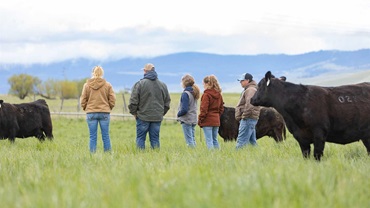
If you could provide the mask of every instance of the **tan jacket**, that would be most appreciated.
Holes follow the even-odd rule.
[[[260,111],[260,107],[258,106],[253,106],[250,102],[251,99],[254,95],[257,90],[257,85],[255,81],[252,81],[245,89],[242,93],[241,97],[235,109],[235,119],[239,121],[242,119],[248,118],[257,119],[259,118]]]
[[[84,84],[82,94],[80,98],[81,107],[88,113],[99,112],[103,112],[110,113],[113,108],[115,105],[116,98],[111,84],[104,79],[102,78],[90,78],[92,79],[88,79],[86,83]]]

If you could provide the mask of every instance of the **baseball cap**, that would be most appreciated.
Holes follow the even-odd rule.
[[[236,80],[240,81],[247,80],[247,79],[251,81],[253,80],[253,76],[252,75],[248,73],[245,73],[243,74],[239,77],[240,78]]]
[[[155,68],[153,64],[149,63],[145,65],[143,69],[145,71],[150,71],[155,69],[153,68]]]

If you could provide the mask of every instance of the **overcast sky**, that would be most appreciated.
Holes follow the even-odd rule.
[[[281,53],[296,54],[321,50],[356,50],[364,48],[370,48],[370,0],[311,0],[307,1],[289,0],[227,0],[223,1],[213,0],[133,0],[127,1],[105,0],[101,1],[89,0],[65,0],[61,1],[45,0],[0,0],[0,64],[15,63],[44,63],[82,57],[103,60],[130,57],[149,57],[179,52],[202,52],[220,54],[237,54],[246,55],[266,53],[271,54]]]

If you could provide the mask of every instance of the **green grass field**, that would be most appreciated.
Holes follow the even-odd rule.
[[[144,151],[138,151],[135,147],[135,123],[133,119],[115,118],[111,120],[111,131],[112,153],[103,153],[100,134],[97,154],[90,155],[88,148],[88,129],[84,118],[68,118],[53,114],[54,140],[41,143],[35,138],[19,139],[12,145],[6,140],[0,140],[0,171],[0,207],[156,207],[344,207],[370,207],[370,182],[369,178],[370,168],[370,158],[361,142],[344,145],[326,143],[323,160],[317,163],[313,158],[303,159],[298,144],[290,134],[285,142],[277,144],[270,138],[261,138],[258,142],[259,146],[255,148],[250,147],[237,151],[235,149],[235,142],[224,142],[219,138],[221,150],[208,151],[198,126],[196,130],[197,149],[190,149],[186,147],[180,124],[173,121],[164,121],[161,130],[161,150],[152,150],[148,148]]]

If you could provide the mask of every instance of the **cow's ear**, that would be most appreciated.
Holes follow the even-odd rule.
[[[268,77],[270,80],[272,75],[271,71],[267,71],[269,72],[266,72],[265,77],[267,81]]]
[[[272,75],[270,71],[268,71],[265,75],[265,79],[267,84],[265,85],[268,86],[269,86],[271,78]]]

